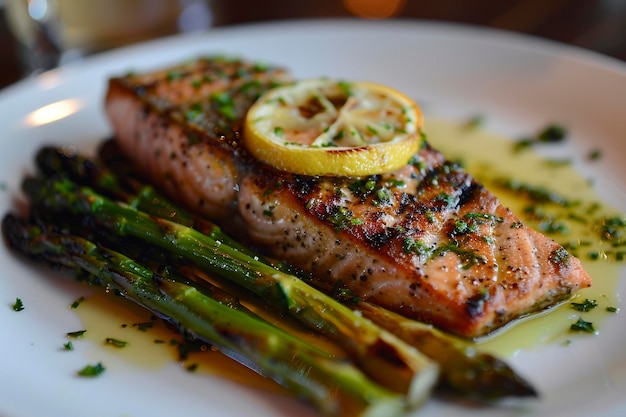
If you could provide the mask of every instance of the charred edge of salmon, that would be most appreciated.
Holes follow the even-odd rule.
[[[458,335],[471,338],[484,336],[517,319],[555,305],[568,299],[576,289],[590,285],[590,278],[582,269],[579,262],[554,241],[525,226],[488,191],[461,168],[445,160],[441,154],[426,146],[403,171],[364,178],[334,178],[291,175],[265,170],[253,180],[267,201],[288,201],[293,213],[305,214],[312,218],[318,231],[327,230],[347,253],[350,247],[365,247],[369,254],[400,272],[388,277],[392,280],[403,279],[404,295],[398,295],[394,301],[377,294],[365,294],[360,288],[367,279],[374,279],[367,270],[357,271],[351,276],[325,278],[325,271],[313,265],[304,266],[305,270],[315,275],[319,285],[327,290],[337,287],[338,281],[356,295],[409,317],[430,323]],[[465,296],[452,301],[450,293],[437,288],[440,284],[430,274],[432,266],[445,257],[457,263],[450,268],[459,271],[458,279],[470,288]],[[499,235],[512,234],[512,240],[523,240],[526,250],[538,250],[524,262],[507,259],[516,247],[505,247],[514,243],[497,242]],[[285,248],[275,247],[273,255],[289,258],[288,241]],[[434,235],[437,241],[433,244],[421,246],[425,240]],[[398,220],[390,225],[384,221],[390,218]],[[345,202],[351,199],[357,203],[352,205]]]

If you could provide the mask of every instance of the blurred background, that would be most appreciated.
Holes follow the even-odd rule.
[[[101,51],[144,40],[184,32],[209,30],[229,25],[289,19],[353,17],[367,19],[409,19],[450,22],[515,31],[588,49],[626,62],[626,0],[312,0],[38,0],[0,0],[0,89],[23,78]]]

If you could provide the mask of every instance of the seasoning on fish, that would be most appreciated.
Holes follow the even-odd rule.
[[[111,79],[105,105],[118,145],[134,164],[163,191],[200,214],[218,222],[226,230],[249,239],[256,246],[311,273],[315,283],[329,291],[346,290],[367,301],[467,338],[483,336],[519,318],[566,301],[577,290],[591,285],[591,280],[578,261],[556,242],[526,226],[491,193],[462,168],[446,160],[442,154],[425,144],[404,167],[391,172],[360,177],[299,175],[278,170],[253,158],[243,146],[242,131],[247,111],[264,92],[291,79],[285,70],[238,60],[207,58],[154,72]]]

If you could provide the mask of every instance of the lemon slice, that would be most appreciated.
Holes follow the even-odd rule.
[[[346,82],[328,79],[308,79],[271,89],[258,99],[247,113],[244,129],[244,143],[249,152],[256,158],[280,170],[306,175],[361,176],[383,173],[405,166],[421,145],[422,114],[418,105],[405,95],[387,86],[368,82]]]

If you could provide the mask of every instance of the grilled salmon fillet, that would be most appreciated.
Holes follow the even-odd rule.
[[[248,238],[257,247],[308,272],[319,287],[331,291],[341,290],[414,319],[429,322],[444,330],[468,338],[484,336],[514,320],[567,300],[575,291],[592,283],[579,261],[557,243],[525,225],[492,194],[462,168],[446,160],[443,155],[426,144],[401,170],[367,177],[311,177],[280,172],[251,158],[245,151],[241,131],[246,111],[265,90],[290,79],[287,71],[238,60],[207,58],[150,73],[111,78],[105,107],[119,147],[148,178],[165,193],[200,214],[217,222],[225,229]]]

